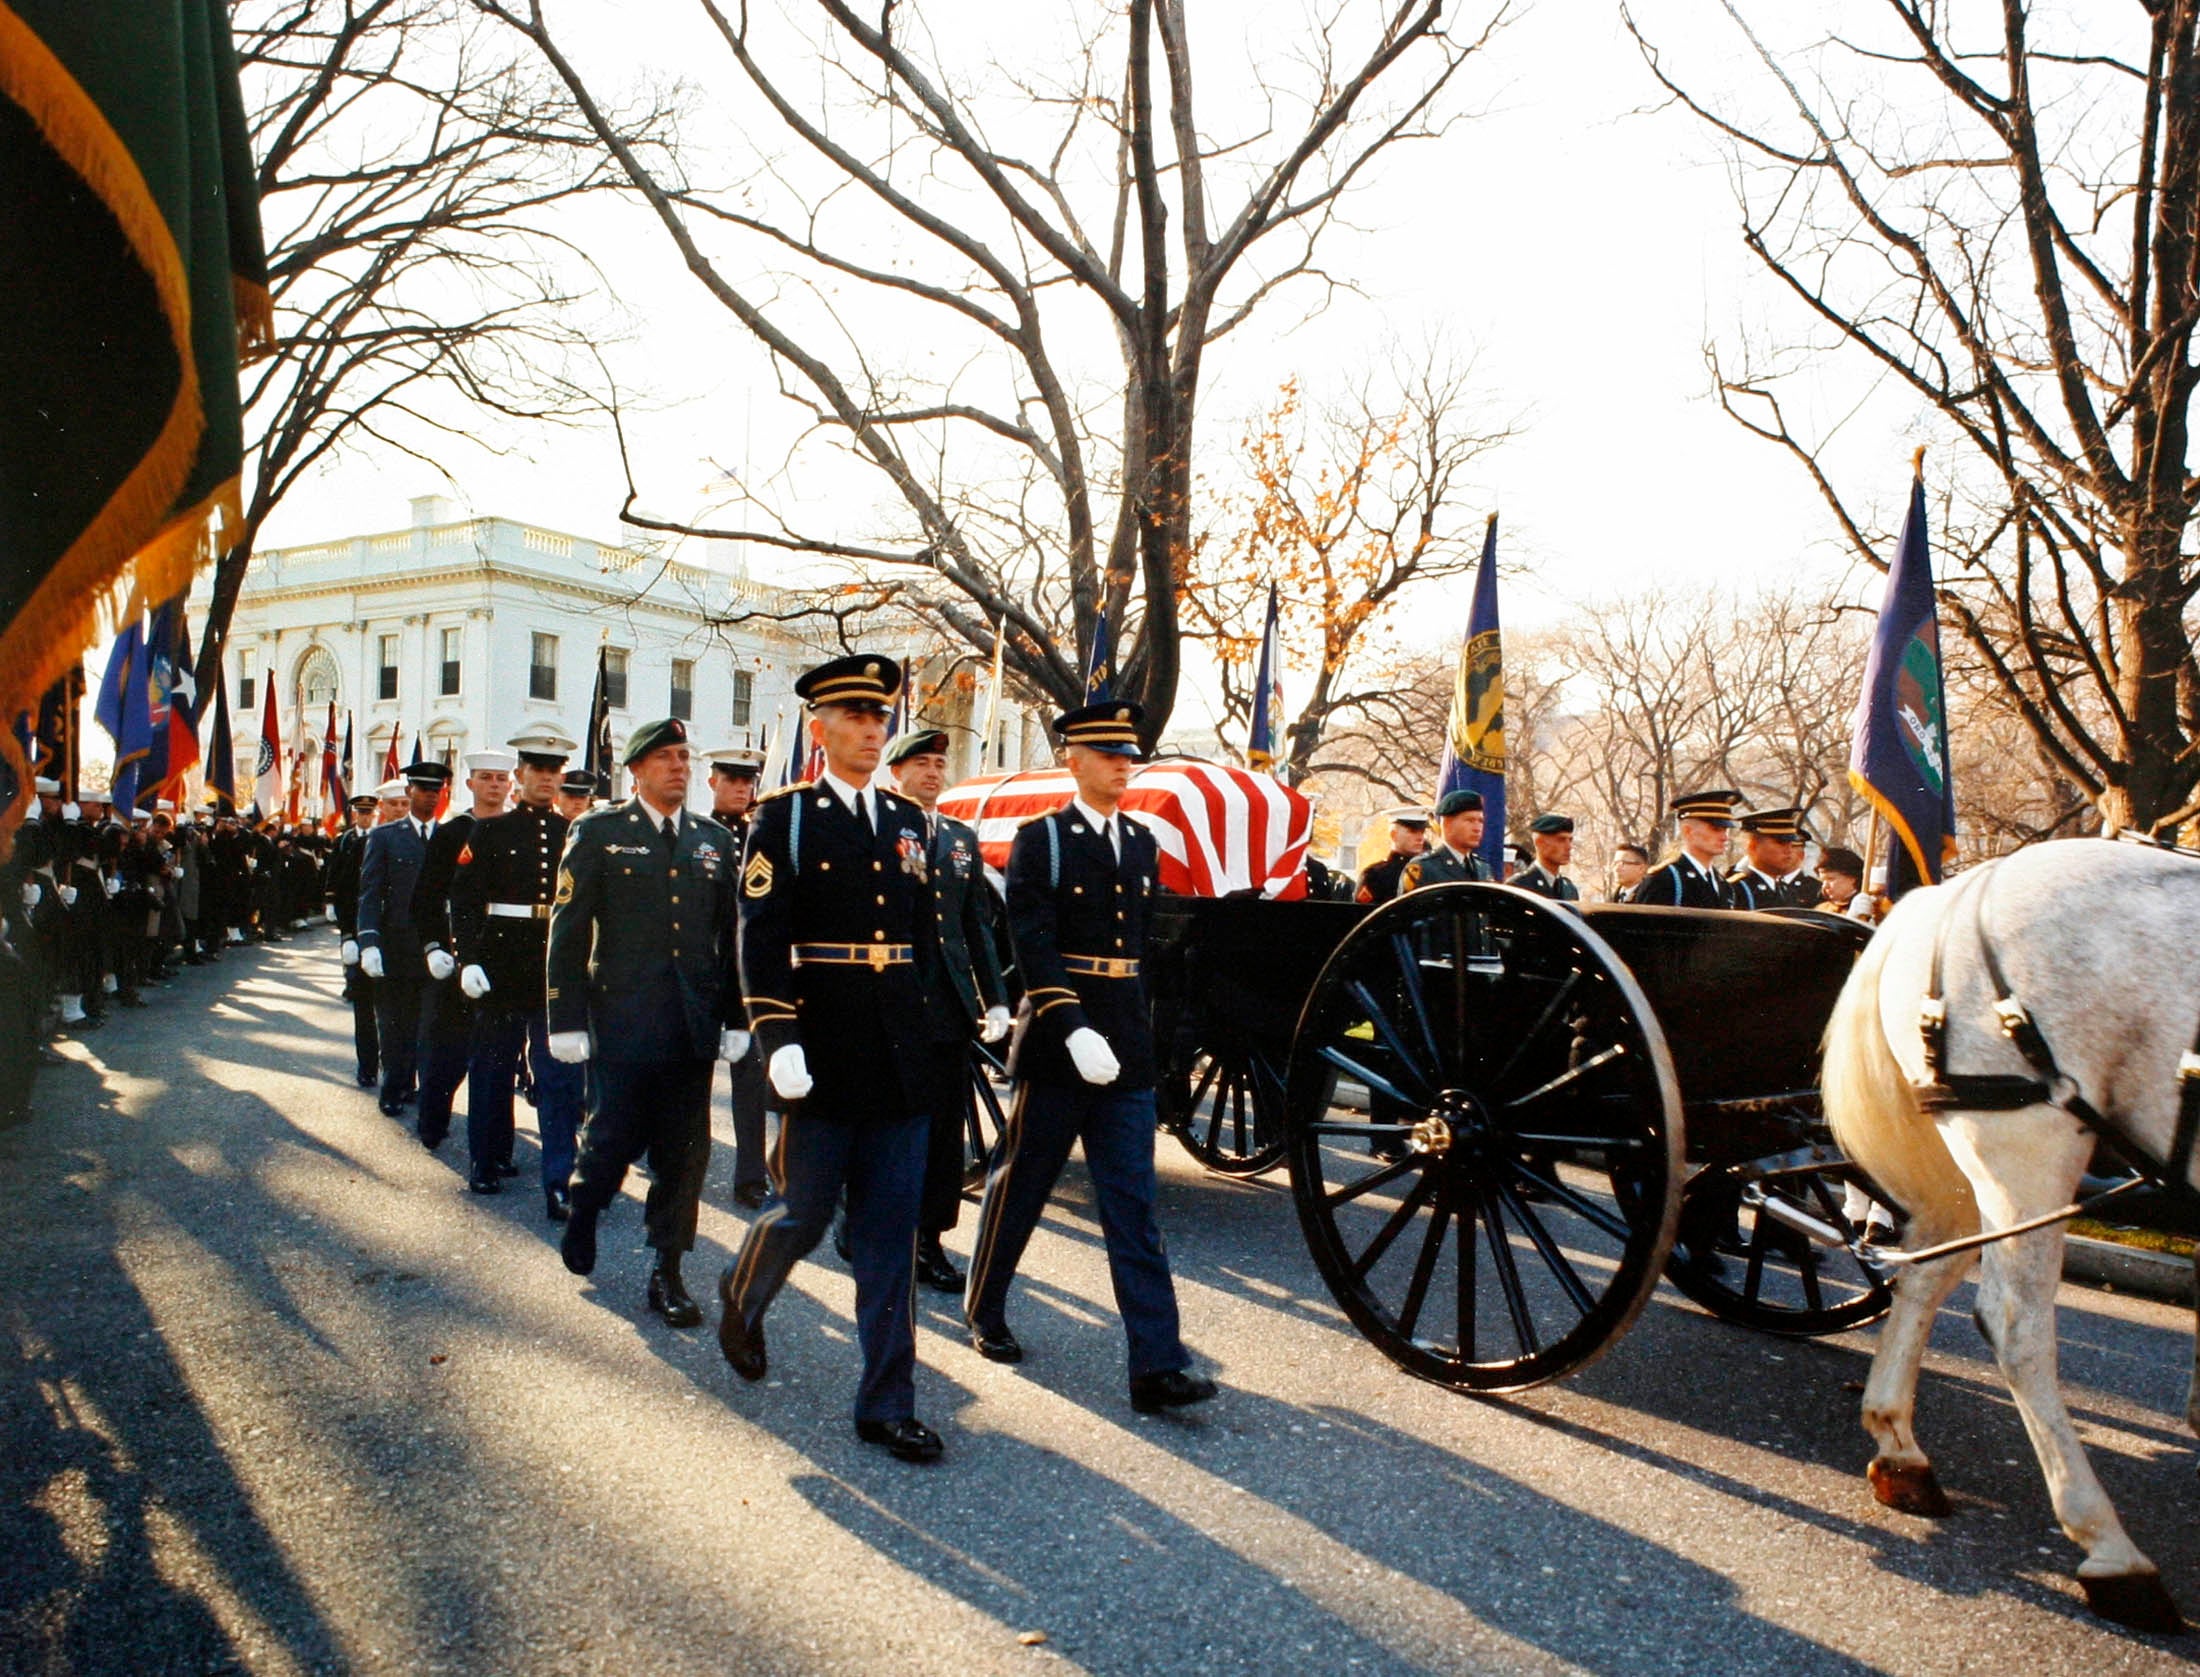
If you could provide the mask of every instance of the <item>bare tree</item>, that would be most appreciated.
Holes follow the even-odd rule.
[[[851,461],[884,492],[880,511],[837,493],[827,528],[804,528],[764,483],[742,483],[734,526],[645,515],[636,489],[622,515],[641,527],[730,536],[848,566],[951,642],[989,657],[997,624],[1006,624],[1005,663],[1023,691],[1072,704],[1098,625],[1108,624],[1118,693],[1144,702],[1150,736],[1168,723],[1181,668],[1177,592],[1191,546],[1195,414],[1210,352],[1281,290],[1335,286],[1321,256],[1352,191],[1393,147],[1444,130],[1446,90],[1504,17],[1504,0],[1460,33],[1448,27],[1446,0],[1336,10],[1256,65],[1250,117],[1218,137],[1194,96],[1195,62],[1214,63],[1180,0],[1069,4],[1049,16],[1075,47],[1036,66],[1005,60],[995,10],[885,5],[866,13],[845,0],[786,9],[696,0],[727,57],[721,104],[764,151],[749,179],[716,191],[657,167],[626,140],[536,0],[475,0],[531,40],[567,86],[698,282],[771,356],[785,393],[807,407],[844,483]],[[923,366],[918,345],[954,373]]]
[[[1297,380],[1286,380],[1276,402],[1249,427],[1241,445],[1249,488],[1226,501],[1219,528],[1198,541],[1180,593],[1186,636],[1207,642],[1217,659],[1224,726],[1242,739],[1253,712],[1269,585],[1278,590],[1280,637],[1289,667],[1311,672],[1287,722],[1278,754],[1294,784],[1322,771],[1322,742],[1332,726],[1391,703],[1384,685],[1405,611],[1441,585],[1472,573],[1480,542],[1463,540],[1465,473],[1472,462],[1514,434],[1505,422],[1471,425],[1469,368],[1433,354],[1381,388],[1371,379],[1317,418],[1304,414]]]
[[[2200,771],[2200,677],[2187,620],[2200,575],[2188,529],[2200,494],[2189,438],[2200,286],[2200,0],[2099,3],[2042,14],[2017,0],[1975,9],[1929,0],[1864,0],[1843,10],[1837,32],[1791,48],[1770,44],[1770,31],[1795,29],[1794,9],[1725,0],[1755,82],[1719,63],[1721,92],[1670,64],[1644,29],[1634,31],[1653,76],[1729,149],[1748,248],[1832,344],[1908,397],[1960,450],[1941,512],[1942,606],[2058,774],[2093,799],[2109,822],[2153,828],[2189,812]],[[1727,411],[1803,465],[1859,557],[1882,568],[1891,549],[1832,466],[1824,437],[1796,429],[1779,400],[1787,378],[1816,359],[1807,351],[1772,357],[1746,349],[1713,359]]]
[[[238,0],[234,26],[268,242],[276,352],[250,370],[245,389],[248,484],[241,541],[220,561],[197,660],[203,671],[219,659],[238,592],[267,518],[300,482],[346,449],[372,448],[407,455],[443,472],[443,452],[454,440],[487,448],[472,420],[487,412],[522,421],[567,421],[602,407],[585,389],[587,341],[575,320],[571,273],[585,270],[585,257],[555,231],[553,211],[582,195],[626,187],[563,92],[458,0]],[[624,132],[661,128],[664,110],[653,107],[603,117]]]

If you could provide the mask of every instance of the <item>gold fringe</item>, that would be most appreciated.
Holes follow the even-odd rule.
[[[138,165],[90,96],[11,6],[0,0],[0,93],[22,108],[59,156],[105,204],[151,279],[179,359],[179,380],[171,409],[155,441],[0,634],[0,731],[52,686],[96,636],[105,595],[141,552],[150,552],[153,575],[165,581],[191,578],[184,553],[203,554],[207,522],[200,516],[195,535],[185,532],[198,510],[175,517],[173,505],[195,462],[205,422],[191,340],[189,295],[183,258]],[[21,767],[18,796],[0,814],[0,857],[4,857],[33,797],[26,765]],[[21,753],[0,748],[12,766]]]
[[[273,353],[276,346],[272,301],[268,287],[243,276],[233,274],[231,280],[232,297],[236,314],[241,362],[249,363]]]

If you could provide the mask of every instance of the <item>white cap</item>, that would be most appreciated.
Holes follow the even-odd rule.
[[[50,777],[39,776],[34,779],[34,792],[39,795],[58,797],[61,793],[61,787],[58,780]]]
[[[162,813],[174,813],[177,807],[174,801],[170,799],[162,798],[156,800],[155,811]]]
[[[463,765],[468,772],[497,772],[510,773],[516,770],[518,759],[512,751],[499,748],[489,748],[465,754]]]
[[[375,789],[375,795],[378,800],[400,799],[407,797],[407,783],[401,778],[393,778],[380,783]]]
[[[579,748],[578,743],[548,724],[538,724],[529,728],[506,742],[523,759],[538,758],[542,760],[539,766],[550,767],[563,763]]]

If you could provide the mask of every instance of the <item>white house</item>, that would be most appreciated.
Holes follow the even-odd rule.
[[[399,762],[410,761],[416,738],[426,755],[453,764],[468,751],[501,744],[531,724],[551,723],[576,740],[584,738],[600,652],[607,668],[615,746],[639,725],[671,714],[688,721],[698,747],[779,745],[801,718],[791,683],[823,654],[798,631],[762,618],[730,622],[744,611],[769,613],[791,604],[780,590],[748,579],[738,554],[714,546],[705,565],[593,541],[498,517],[463,518],[440,496],[413,499],[411,528],[255,554],[234,609],[225,668],[241,791],[251,783],[267,682],[272,679],[285,747],[318,755],[332,700],[339,740],[348,722],[354,733],[351,785],[373,785],[394,732]],[[923,718],[954,730],[956,775],[975,769],[974,697],[966,684],[949,683],[922,705]],[[1012,705],[1004,729],[1013,766],[1035,736]],[[204,615],[211,579],[194,591],[193,614]]]

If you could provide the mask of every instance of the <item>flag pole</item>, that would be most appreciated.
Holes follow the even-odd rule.
[[[1003,666],[1004,615],[996,620],[996,631],[984,727],[980,740],[978,770],[982,772],[998,766],[994,756],[994,739]]]

